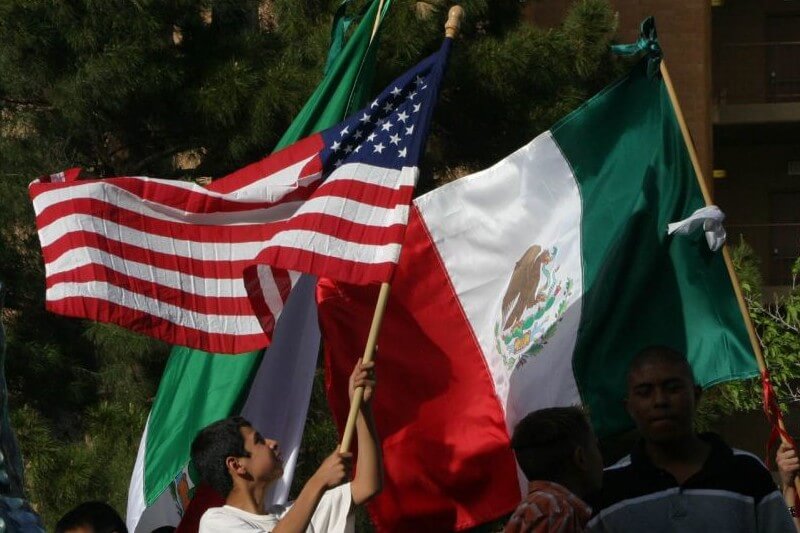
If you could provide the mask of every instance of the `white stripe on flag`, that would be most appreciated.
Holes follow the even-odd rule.
[[[57,240],[73,232],[85,231],[109,238],[124,244],[139,247],[173,256],[195,259],[207,259],[216,260],[223,257],[225,261],[237,261],[253,259],[263,247],[263,241],[236,243],[223,243],[190,241],[174,237],[165,237],[141,231],[100,218],[87,215],[76,214],[61,218],[39,231],[42,248],[45,248]]]
[[[390,262],[397,262],[401,249],[401,244],[397,243],[382,245],[365,245],[342,240],[316,231],[302,230],[287,230],[275,235],[269,242],[267,247],[280,246],[312,252],[339,259],[369,264],[378,264]]]
[[[185,291],[195,295],[211,297],[248,297],[240,274],[232,279],[218,277],[210,278],[205,278],[124,259],[94,248],[84,247],[71,249],[59,258],[47,264],[47,274],[50,276],[82,267],[91,264],[104,266],[112,270],[131,277],[145,281],[152,281],[165,286]]]
[[[418,173],[417,167],[404,167],[399,171],[394,169],[382,167],[378,167],[364,163],[347,163],[332,172],[325,182],[327,184],[336,181],[347,180],[399,190],[402,187],[415,184]]]
[[[348,221],[375,227],[387,227],[395,224],[407,222],[409,210],[409,205],[399,205],[393,208],[383,208],[353,200],[322,194],[305,202],[297,211],[295,216],[307,214],[325,214],[338,217]]]
[[[181,308],[174,305],[103,282],[87,282],[83,283],[58,283],[47,289],[46,298],[48,302],[55,303],[66,298],[97,298],[160,318],[172,323],[213,334],[222,333],[230,335],[259,335],[264,333],[256,317],[250,316],[206,314],[194,310]]]
[[[145,182],[152,187],[176,188],[211,198],[225,199],[234,201],[259,203],[279,201],[285,195],[301,186],[311,184],[322,176],[319,172],[302,178],[302,183],[298,182],[302,170],[316,155],[284,168],[269,176],[227,194],[219,193],[194,183],[178,180],[171,180],[141,176],[127,178],[134,180]],[[114,204],[131,198],[138,203],[145,199],[115,185],[114,178],[105,180],[90,180],[78,182],[71,186],[53,189],[41,193],[35,197],[34,202],[37,215],[47,208],[67,200],[86,198],[99,198]],[[98,191],[103,191],[103,195],[97,195]]]
[[[441,257],[470,324],[481,347],[498,396],[506,411],[506,420],[510,430],[527,412],[545,407],[581,403],[572,368],[572,359],[581,311],[580,307],[583,285],[581,255],[581,229],[582,206],[578,187],[570,167],[548,131],[493,167],[448,184],[419,198],[415,201]],[[502,332],[505,316],[503,305],[504,295],[515,296],[509,289],[517,263],[534,244],[552,256],[545,272],[541,267],[530,275],[517,277],[520,293],[515,297],[531,300],[523,317],[530,318],[553,297],[552,307],[546,309],[541,317],[532,319],[528,341],[505,340],[512,333]],[[551,326],[556,328],[550,339],[541,338]],[[546,298],[537,304],[535,298]],[[539,282],[535,287],[524,285]]]
[[[284,306],[284,301],[276,284],[270,267],[263,265],[257,265],[257,274],[264,299],[271,314],[276,321],[280,315]]]

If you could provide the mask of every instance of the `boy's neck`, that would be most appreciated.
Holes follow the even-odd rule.
[[[556,483],[560,485],[582,500],[586,499],[586,491],[584,488],[584,483],[577,479],[572,479],[570,475],[562,478],[553,480],[552,483]],[[535,482],[537,481],[529,481],[529,487]]]
[[[710,452],[710,445],[701,439],[694,431],[684,437],[666,442],[645,441],[645,450],[651,462],[656,466],[673,474],[680,484],[701,469]]]
[[[243,483],[239,485],[234,484],[233,488],[226,499],[226,505],[227,505],[255,514],[264,514],[264,498],[269,487],[269,483]]]

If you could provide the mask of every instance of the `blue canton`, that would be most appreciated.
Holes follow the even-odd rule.
[[[325,146],[321,153],[325,177],[343,164],[358,163],[399,170],[405,167],[417,166],[422,153],[434,105],[438,96],[438,91],[450,47],[449,38],[440,50],[394,81],[368,106],[346,119],[338,125],[322,132]]]

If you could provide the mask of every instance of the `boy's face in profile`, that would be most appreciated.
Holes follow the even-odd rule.
[[[630,372],[628,379],[628,396],[626,402],[626,408],[636,424],[639,431],[646,440],[654,442],[669,442],[693,433],[693,419],[696,402],[700,392],[699,387],[695,386],[689,370],[683,365],[669,361],[653,359]]]
[[[271,439],[265,439],[260,433],[250,426],[240,427],[240,431],[244,439],[245,449],[250,455],[250,457],[239,458],[240,462],[244,465],[248,472],[255,480],[270,482],[279,478],[283,473],[283,464],[279,449],[278,442]]]

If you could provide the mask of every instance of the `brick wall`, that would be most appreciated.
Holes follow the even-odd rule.
[[[674,84],[700,159],[707,182],[711,182],[713,134],[712,124],[711,49],[711,13],[710,0],[609,0],[619,15],[619,29],[617,39],[621,42],[633,42],[638,35],[639,23],[649,15],[655,16],[660,39]],[[567,0],[528,0],[523,9],[523,16],[532,23],[546,27],[557,25],[561,22],[571,2]]]

